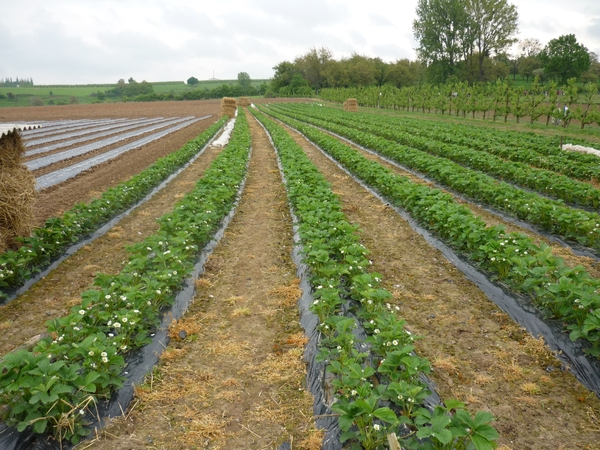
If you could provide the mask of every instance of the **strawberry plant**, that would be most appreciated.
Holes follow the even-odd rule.
[[[413,217],[425,227],[437,233],[439,237],[495,278],[507,284],[515,291],[529,295],[533,303],[550,316],[562,320],[568,328],[572,340],[585,339],[588,344],[584,350],[593,356],[600,356],[600,326],[596,312],[600,305],[600,281],[580,267],[570,268],[561,258],[554,256],[546,245],[537,245],[527,236],[517,233],[506,233],[502,226],[488,227],[467,208],[456,203],[450,195],[424,185],[416,185],[406,178],[395,174],[375,161],[369,160],[337,139],[303,123],[281,116],[277,117],[298,128],[310,139],[336,159],[350,171],[377,190],[392,203],[409,211]],[[582,309],[581,296],[585,295],[585,305]],[[513,201],[503,197],[506,202]]]
[[[93,288],[83,293],[81,303],[73,307],[69,315],[48,322],[49,338],[43,339],[30,351],[21,351],[7,354],[0,363],[0,404],[5,405],[3,420],[21,430],[31,427],[34,433],[52,433],[57,440],[67,439],[75,444],[91,432],[86,426],[98,400],[107,398],[124,383],[125,354],[148,343],[165,309],[173,303],[175,295],[192,269],[198,252],[212,237],[224,216],[229,213],[235,202],[246,171],[250,148],[250,133],[245,116],[240,113],[229,144],[213,162],[191,192],[178,202],[174,210],[159,219],[160,229],[154,234],[127,249],[130,256],[120,273],[115,275],[101,274],[96,277]]]
[[[342,211],[340,203],[323,177],[288,134],[259,112],[253,112],[268,131],[277,150],[287,189],[289,200],[296,218],[305,262],[310,268],[310,279],[315,299],[310,308],[320,319],[319,331],[323,334],[317,359],[326,362],[328,371],[336,376],[331,383],[336,400],[330,408],[339,415],[340,440],[352,448],[379,449],[390,432],[399,430],[401,425],[419,428],[415,413],[430,392],[418,377],[430,370],[429,361],[413,354],[410,344],[415,339],[404,327],[404,321],[395,316],[396,309],[385,301],[391,298],[391,293],[381,287],[381,275],[369,272],[368,251],[360,242],[355,227],[349,224]],[[401,395],[406,396],[392,408],[383,403]],[[360,325],[368,334],[366,341],[359,340],[356,330]],[[408,444],[422,441],[409,434],[401,442]],[[485,448],[467,438],[467,442],[481,449]],[[495,445],[495,439],[487,443],[492,449]],[[470,436],[465,427],[460,433]],[[345,314],[349,309],[353,312],[352,316]]]
[[[92,200],[89,204],[79,203],[59,217],[48,219],[43,226],[34,230],[31,236],[21,239],[22,246],[17,250],[10,250],[0,255],[0,300],[7,297],[7,290],[21,285],[34,274],[40,271],[70,246],[97,229],[103,224],[140,200],[178,168],[199,152],[223,126],[227,119],[221,119],[196,138],[188,142],[180,149],[157,161],[145,170],[134,176],[127,181],[105,191],[100,198]]]

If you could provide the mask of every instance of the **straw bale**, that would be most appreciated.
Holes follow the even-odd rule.
[[[16,130],[0,136],[0,170],[2,170],[13,167],[17,167],[21,165],[21,160],[24,150],[20,135]]]
[[[235,98],[227,97],[223,97],[221,103],[221,117],[226,116],[230,116],[228,117],[232,118],[236,115],[235,114],[237,107],[237,102]]]
[[[358,110],[358,104],[357,99],[353,98],[348,98],[344,103],[344,111],[355,112],[359,111]]]
[[[24,149],[19,133],[15,131],[0,137],[0,251],[10,248],[18,248],[19,244],[14,238],[21,236],[29,236],[32,229],[33,204],[35,199],[35,178],[27,168],[20,162]]]
[[[239,101],[239,105],[243,107],[246,106],[250,106],[251,103],[249,98],[247,97],[240,97]]]

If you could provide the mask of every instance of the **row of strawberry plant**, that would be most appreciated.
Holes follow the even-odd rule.
[[[397,317],[388,301],[393,295],[382,287],[380,274],[370,272],[366,249],[360,242],[355,226],[349,223],[342,211],[341,204],[322,175],[288,134],[280,127],[260,113],[255,114],[270,134],[278,153],[285,179],[290,203],[298,220],[298,230],[303,246],[303,260],[311,268],[311,284],[314,290],[314,302],[310,308],[320,319],[319,329],[322,334],[318,359],[328,363],[327,370],[336,376],[332,383],[337,398],[331,409],[339,414],[339,425],[342,430],[341,441],[352,443],[352,448],[380,449],[389,433],[406,431],[409,426],[416,433],[405,433],[401,440],[404,449],[419,449],[463,448],[472,445],[479,450],[494,448],[498,433],[489,423],[493,418],[489,412],[479,412],[473,417],[464,408],[463,403],[452,399],[430,411],[421,405],[431,393],[418,376],[431,370],[429,360],[414,355],[413,336],[404,329],[405,322]],[[368,335],[366,342],[373,356],[361,351],[357,336],[353,332],[357,326],[354,318],[343,314],[344,305],[349,306],[360,320]],[[375,375],[380,380],[376,387],[371,381]],[[383,401],[393,407],[382,406]]]
[[[378,191],[392,203],[405,209],[423,226],[434,231],[449,245],[464,255],[493,277],[504,282],[513,290],[527,295],[545,313],[564,322],[572,340],[583,339],[590,345],[585,351],[600,358],[600,280],[592,277],[582,266],[569,267],[563,259],[552,254],[551,248],[544,244],[537,245],[526,235],[519,233],[506,233],[504,226],[500,225],[489,227],[466,207],[455,202],[451,195],[425,185],[412,183],[408,178],[395,174],[377,162],[367,159],[358,152],[335,138],[307,124],[275,114],[278,118],[296,128],[340,162],[358,177]]]
[[[480,171],[496,178],[536,191],[541,194],[562,200],[577,206],[596,208],[600,207],[600,190],[587,183],[575,180],[548,170],[534,168],[524,163],[507,161],[499,157],[459,145],[445,143],[434,139],[424,131],[417,133],[418,127],[411,129],[406,129],[385,116],[376,116],[365,114],[348,116],[342,112],[329,109],[304,107],[298,110],[305,112],[310,117],[319,118],[328,122],[338,124],[379,136],[397,143],[455,162],[464,167]],[[295,116],[299,118],[297,112]]]
[[[69,315],[48,322],[49,338],[42,339],[31,351],[21,350],[6,355],[0,365],[0,404],[5,405],[3,419],[21,431],[31,426],[35,433],[52,432],[57,440],[67,439],[75,443],[91,432],[86,427],[86,417],[99,398],[107,398],[113,391],[122,387],[126,353],[149,342],[151,332],[157,327],[164,309],[172,303],[185,278],[193,268],[199,249],[208,243],[224,217],[231,210],[246,172],[251,140],[246,117],[240,113],[229,144],[213,162],[191,192],[175,205],[174,210],[158,219],[160,227],[156,233],[128,248],[129,258],[119,274],[97,274],[94,287],[82,293],[80,304],[72,308]]]
[[[507,134],[506,130],[500,130],[487,127],[468,127],[456,124],[405,119],[390,117],[392,121],[412,133],[440,141],[478,150],[512,161],[525,163],[532,166],[563,174],[572,178],[584,181],[598,180],[599,176],[600,160],[596,157],[579,153],[567,152],[561,149],[558,137],[552,138],[542,137],[538,140],[528,138],[532,133],[512,132],[509,139],[501,140]],[[576,138],[577,143],[590,146],[590,143]],[[568,137],[567,141],[572,142]]]
[[[536,167],[563,174],[569,177],[584,181],[598,180],[600,176],[600,161],[597,157],[580,153],[566,152],[560,149],[560,145],[557,137],[552,138],[533,135],[532,133],[514,132],[479,126],[467,126],[459,124],[386,115],[384,121],[390,125],[414,135],[485,152],[507,160],[524,163]],[[381,115],[377,115],[366,113],[358,113],[356,119],[367,122],[373,125],[379,125]],[[304,105],[289,107],[299,111],[312,112],[323,108],[308,108]],[[588,144],[590,143],[577,139],[578,143]]]
[[[396,143],[373,134],[323,120],[302,116],[306,121],[327,129],[366,147],[374,150],[409,168],[416,170],[470,198],[484,203],[534,225],[541,229],[559,236],[568,241],[572,241],[596,250],[600,250],[600,214],[568,207],[561,202],[541,197],[473,170],[467,169],[453,162]]]
[[[34,229],[32,235],[21,239],[22,245],[18,250],[10,250],[0,255],[0,300],[6,297],[6,290],[20,286],[35,273],[39,272],[55,258],[64,252],[66,248],[97,229],[103,224],[139,201],[171,174],[197,154],[200,149],[206,145],[223,126],[227,119],[223,118],[211,126],[196,138],[188,142],[180,149],[158,160],[148,168],[124,182],[105,191],[101,196],[87,204],[81,203],[76,205],[60,217],[49,218],[42,227]]]

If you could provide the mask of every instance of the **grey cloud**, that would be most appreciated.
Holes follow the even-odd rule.
[[[382,15],[376,14],[369,14],[368,17],[371,24],[375,26],[379,26],[390,27],[395,28],[396,26],[393,22],[386,17]]]
[[[342,22],[349,17],[349,12],[346,4],[340,3],[333,5],[321,0],[290,1],[272,0],[256,0],[252,2],[255,8],[259,9],[264,13],[270,16],[275,16],[284,22],[313,27],[321,25],[325,25],[330,26]]]
[[[393,62],[400,59],[414,59],[412,52],[396,44],[392,44],[376,45],[372,47],[374,54],[380,57],[383,61],[388,62]]]
[[[186,5],[179,6],[175,3],[167,6],[163,11],[162,18],[167,29],[172,28],[181,28],[203,35],[207,35],[220,34],[222,31],[214,21],[213,19],[203,12],[197,10]]]
[[[600,41],[600,17],[595,17],[592,21],[591,25],[585,30],[586,34],[598,41]]]
[[[353,43],[360,45],[366,45],[368,41],[367,40],[361,32],[354,30],[353,30],[348,33]]]

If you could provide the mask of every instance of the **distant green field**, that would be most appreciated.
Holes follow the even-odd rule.
[[[212,89],[225,84],[230,85],[237,84],[238,80],[199,80],[199,83],[195,85],[187,85],[186,83],[182,82],[178,84],[156,84],[152,83],[155,93],[167,93],[172,91],[175,93],[179,93],[199,89]],[[264,79],[262,80],[251,80],[252,86],[257,87],[264,83],[268,83],[270,80]]]
[[[114,84],[80,85],[67,85],[8,87],[0,87],[0,95],[13,98],[0,98],[0,107],[31,106],[33,97],[39,97],[44,105],[53,104],[69,104],[74,96],[79,104],[89,104],[99,101],[92,94],[109,90],[118,85]],[[164,94],[172,91],[176,94],[198,89],[212,89],[225,84],[230,85],[239,83],[237,79],[233,80],[200,80],[198,84],[191,86],[186,84],[185,81],[151,82],[154,92]],[[251,80],[253,86],[257,87],[264,83],[269,83],[267,79]],[[107,103],[116,100],[107,98],[102,103]]]

